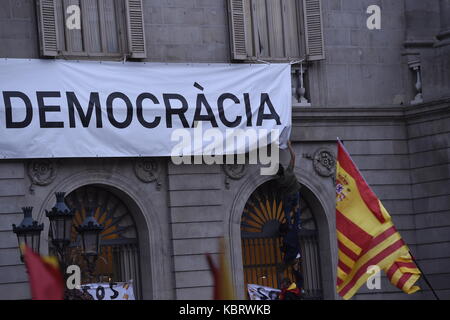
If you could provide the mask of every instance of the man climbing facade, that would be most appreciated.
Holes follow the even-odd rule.
[[[283,240],[281,250],[284,254],[283,261],[278,269],[279,279],[283,279],[285,270],[296,263],[301,256],[298,234],[300,227],[299,193],[301,186],[296,177],[294,172],[295,160],[295,154],[290,142],[288,142],[288,147],[291,157],[289,165],[285,170],[280,163],[277,175],[278,191],[282,196],[284,211],[286,222],[280,225],[279,232]]]

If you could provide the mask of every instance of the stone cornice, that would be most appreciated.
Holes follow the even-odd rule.
[[[402,106],[394,105],[396,106],[356,107],[293,107],[292,116],[293,123],[305,121],[344,121],[348,122],[355,121],[359,121],[364,122],[373,120],[376,121],[400,121],[400,122],[412,120],[423,117],[439,117],[443,115],[450,115],[450,98],[446,98],[440,100],[414,105]]]
[[[437,100],[432,102],[411,106],[405,109],[405,120],[410,121],[419,119],[424,118],[440,118],[444,115],[446,116],[450,116],[450,97],[445,99]]]
[[[357,121],[380,120],[388,120],[390,121],[395,120],[400,121],[404,120],[404,107],[394,106],[392,107],[372,107],[374,108],[366,107],[294,107],[292,115],[293,122],[309,120],[312,121]]]

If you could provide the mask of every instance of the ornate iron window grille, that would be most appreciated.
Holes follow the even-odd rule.
[[[272,180],[259,187],[250,197],[245,207],[241,220],[241,237],[244,273],[244,284],[257,284],[270,287],[278,288],[280,281],[276,266],[281,265],[283,256],[281,251],[282,239],[278,231],[280,224],[285,222],[282,199],[281,195],[276,192],[276,182]],[[303,255],[301,267],[304,278],[304,299],[323,299],[319,252],[318,232],[313,214],[307,202],[300,195],[301,224],[302,228],[299,233],[299,239]],[[284,276],[294,280],[292,274],[286,270]]]
[[[75,209],[74,226],[78,225],[84,220],[87,210],[94,208],[94,216],[98,222],[105,227],[101,234],[101,244],[99,257],[94,274],[95,278],[100,282],[126,282],[132,280],[136,299],[141,299],[140,266],[139,249],[137,233],[134,221],[128,208],[121,199],[107,189],[96,186],[87,186],[76,189],[66,196],[65,200],[69,208]],[[79,265],[82,271],[82,284],[87,283],[89,278],[86,273],[87,267],[81,255],[81,244],[79,236],[73,226],[69,254],[69,263]],[[55,248],[49,247],[51,253]]]

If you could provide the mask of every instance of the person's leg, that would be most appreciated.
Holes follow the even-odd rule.
[[[291,212],[293,208],[293,196],[291,195],[286,195],[285,197],[284,195],[283,201],[284,213],[286,221],[287,222],[290,227],[292,223]]]
[[[303,276],[303,271],[301,265],[300,259],[296,259],[296,260],[292,267],[295,280],[298,288],[303,289],[303,281],[304,283]]]
[[[288,266],[286,265],[284,261],[282,263],[277,266],[277,281],[278,289],[281,289],[281,283],[284,278],[285,278],[284,273]]]
[[[300,194],[298,193],[296,193],[294,197],[293,204],[294,208],[296,208],[295,212],[294,213],[294,223],[296,230],[299,230],[301,227],[300,214],[301,216],[300,207]],[[294,204],[295,202],[295,206]]]
[[[277,266],[277,270],[278,284],[279,288],[281,288],[281,281],[288,276],[285,274],[286,270],[290,273],[289,268],[290,266],[291,268],[295,260],[293,260],[289,257],[285,256],[282,262],[282,263]]]
[[[289,225],[290,226],[294,225],[297,230],[300,223],[299,197],[299,193],[294,193],[284,197],[283,201],[284,211],[286,221]]]
[[[293,205],[295,209],[294,212],[294,216],[293,220],[294,220],[293,224],[296,235],[297,241],[299,242],[299,236],[298,234],[301,228],[301,222],[300,218],[301,214],[300,207],[300,193],[295,193],[295,198],[293,202]],[[298,253],[301,258],[302,254],[301,245],[298,242]]]

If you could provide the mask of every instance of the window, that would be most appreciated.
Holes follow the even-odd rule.
[[[142,0],[38,0],[38,11],[41,51],[42,56],[58,57],[120,57],[127,56],[133,58],[146,58],[146,53],[142,7]],[[74,19],[80,23],[70,25],[70,21],[74,22]]]
[[[286,61],[306,58],[309,61],[325,59],[324,51],[321,0],[228,0],[230,24],[232,56],[234,60],[277,60]]]
[[[132,282],[133,286],[134,294],[137,300],[141,298],[141,284],[138,236],[135,223],[129,208],[119,197],[107,189],[99,186],[89,185],[78,188],[66,196],[65,200],[69,208],[75,211],[71,233],[71,240],[73,245],[68,249],[68,259],[69,263],[79,265],[82,271],[82,284],[93,282]],[[90,279],[86,263],[81,253],[80,237],[78,233],[75,229],[75,225],[80,225],[85,219],[87,210],[94,210],[94,217],[104,228],[100,236],[101,240],[100,254],[95,266],[93,273],[93,279]],[[50,245],[49,249],[51,253],[56,252],[49,241]]]
[[[241,236],[242,256],[244,275],[244,281],[246,289],[248,284],[255,284],[275,288],[280,288],[281,280],[280,276],[295,280],[291,267],[285,270],[283,276],[276,271],[283,261],[283,254],[280,249],[282,245],[282,239],[279,233],[279,225],[286,222],[282,200],[282,195],[278,193],[278,188],[275,180],[271,180],[258,187],[249,198],[244,209],[241,220]],[[303,288],[303,298],[309,300],[322,299],[323,295],[318,240],[318,231],[312,210],[306,200],[300,194],[300,218],[302,229],[297,232],[302,254],[300,268],[304,279]]]

